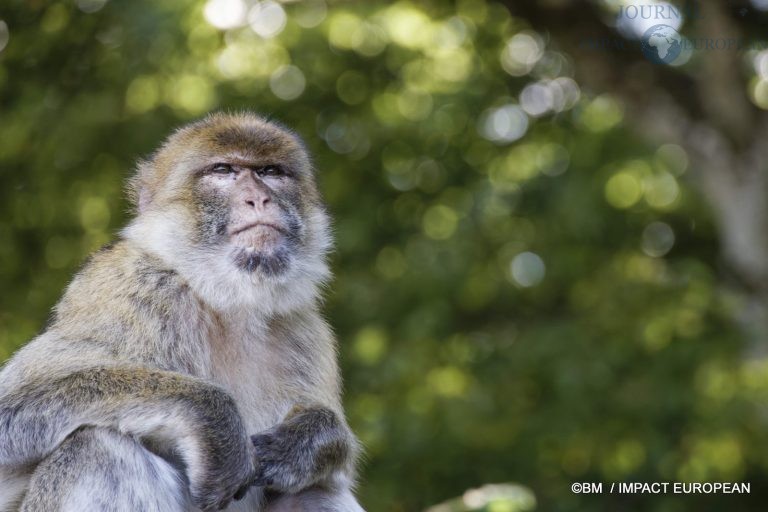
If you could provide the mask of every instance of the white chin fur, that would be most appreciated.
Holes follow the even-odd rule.
[[[205,250],[190,244],[193,238],[188,226],[189,214],[181,210],[144,211],[121,232],[124,237],[162,260],[184,278],[203,301],[218,311],[224,313],[245,308],[265,315],[286,313],[315,303],[319,294],[319,288],[331,275],[324,258],[331,245],[327,218],[323,212],[317,211],[307,220],[308,228],[305,246],[297,250],[285,272],[272,276],[265,275],[258,270],[249,272],[237,267],[231,257],[231,248],[226,246],[212,250]]]

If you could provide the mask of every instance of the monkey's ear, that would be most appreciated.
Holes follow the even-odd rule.
[[[147,184],[147,177],[153,164],[148,161],[139,161],[136,172],[127,182],[127,191],[128,197],[138,214],[147,210],[152,200],[152,195]]]

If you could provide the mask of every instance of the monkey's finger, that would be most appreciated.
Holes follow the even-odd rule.
[[[257,448],[263,448],[269,446],[273,443],[273,436],[266,434],[257,434],[251,436],[251,441],[253,445]]]
[[[274,479],[270,477],[262,476],[257,477],[253,482],[253,485],[261,487],[268,487],[274,484]]]
[[[247,493],[249,489],[251,484],[250,484],[240,488],[235,494],[232,498],[236,501],[238,501],[244,498]]]

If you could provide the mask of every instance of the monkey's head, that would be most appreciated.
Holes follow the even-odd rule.
[[[316,296],[316,288],[328,275],[325,256],[331,244],[327,216],[318,191],[309,157],[300,139],[287,129],[250,114],[215,114],[176,131],[149,160],[141,162],[135,175],[129,183],[129,192],[139,214],[123,234],[159,256],[188,280],[204,298],[223,308],[248,302],[267,310],[284,310]]]

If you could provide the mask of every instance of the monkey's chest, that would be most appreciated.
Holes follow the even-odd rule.
[[[236,336],[234,340],[229,337],[222,340],[226,345],[212,352],[211,376],[214,382],[227,390],[236,401],[249,434],[257,433],[279,423],[298,400],[299,393],[290,377],[290,369],[286,364],[285,357],[275,351],[267,340],[251,337],[243,339]]]

